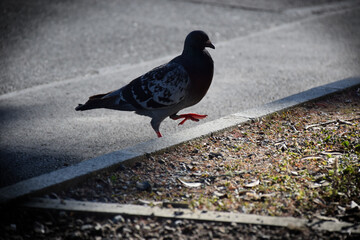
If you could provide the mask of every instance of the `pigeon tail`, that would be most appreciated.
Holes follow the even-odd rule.
[[[99,95],[95,95],[88,98],[90,99],[84,104],[80,104],[74,109],[77,111],[82,111],[87,110],[104,107],[104,103],[101,98],[107,94],[97,94]]]
[[[82,111],[100,108],[104,108],[118,110],[128,111],[132,111],[136,110],[135,108],[125,101],[118,101],[117,96],[113,96],[107,97],[109,93],[105,93],[107,94],[100,94],[89,97],[89,100],[84,104],[80,104],[74,109],[77,111]]]

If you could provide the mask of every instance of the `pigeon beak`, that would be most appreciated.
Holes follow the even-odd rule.
[[[208,40],[205,42],[205,47],[209,47],[210,48],[215,49],[215,46],[210,42],[212,41]]]

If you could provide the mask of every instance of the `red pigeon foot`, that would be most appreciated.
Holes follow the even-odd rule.
[[[200,120],[198,119],[203,119],[207,117],[207,115],[203,115],[192,113],[188,113],[190,114],[184,114],[171,116],[170,118],[174,120],[181,119],[179,118],[183,118],[185,119],[181,121],[178,125],[182,125],[183,124],[188,120],[190,120],[198,122]]]
[[[160,131],[156,131],[156,133],[159,139],[160,138],[162,137],[162,133],[161,135]]]

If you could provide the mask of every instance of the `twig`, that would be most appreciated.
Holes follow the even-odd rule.
[[[307,156],[302,158],[301,160],[316,159],[325,159],[323,157],[317,156],[313,155],[315,156]]]
[[[305,125],[305,130],[307,130],[307,129],[319,126],[323,126],[334,123],[338,122],[338,120],[333,120],[329,121],[321,123],[314,124],[306,126]]]
[[[319,126],[323,126],[334,123],[338,123],[345,124],[353,126],[354,124],[349,121],[352,121],[360,119],[360,117],[358,117],[356,118],[344,120],[338,119],[325,122],[321,123],[314,124],[306,126],[305,127],[304,129],[307,130],[307,129]]]

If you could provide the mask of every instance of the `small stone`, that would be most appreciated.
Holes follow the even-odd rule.
[[[120,164],[117,169],[117,171],[122,171],[126,170],[126,167],[122,164]]]
[[[151,229],[151,227],[146,225],[144,225],[143,228],[144,231],[150,231]]]
[[[35,222],[34,225],[34,232],[41,234],[45,234],[45,229],[44,225],[38,222]]]
[[[158,162],[161,164],[166,164],[166,163],[163,159],[159,159]]]
[[[129,233],[133,232],[132,231],[132,230],[126,227],[125,226],[122,230],[124,234]]]
[[[355,201],[351,201],[350,208],[353,209],[359,209],[360,211],[360,207]]]
[[[50,193],[49,197],[52,199],[59,199],[59,196],[55,193]]]
[[[139,224],[137,224],[133,227],[138,231],[140,231],[141,228]]]
[[[279,151],[280,149],[283,153],[284,152],[288,149],[286,145],[287,144],[282,144],[281,146],[280,144]]]
[[[113,218],[114,223],[125,223],[125,219],[120,215],[118,215]]]
[[[210,152],[208,156],[209,156],[210,159],[221,157],[224,156],[220,153],[216,152]]]
[[[253,180],[253,181],[245,185],[244,186],[244,187],[251,188],[256,186],[259,185],[260,181],[258,180]]]
[[[226,194],[227,193],[223,193],[216,191],[214,191],[213,194],[217,197],[221,198],[225,196]]]
[[[67,218],[67,213],[64,211],[60,211],[59,213],[59,217],[62,218]]]
[[[166,225],[164,228],[166,231],[171,232],[175,232],[176,231],[175,228],[169,227],[171,226]]]
[[[145,155],[149,160],[154,161],[155,161],[154,156],[153,158],[150,154],[146,153]]]
[[[83,220],[79,219],[76,219],[75,224],[76,222],[76,225],[80,226],[84,224]]]
[[[44,224],[47,226],[52,226],[53,224],[54,223],[50,221],[46,221]]]
[[[198,149],[194,149],[193,151],[192,149],[192,153],[196,154],[197,153],[200,151]]]
[[[17,225],[15,224],[10,224],[10,228],[8,228],[12,231],[16,231],[17,229]]]
[[[102,197],[100,198],[99,199],[100,202],[108,203],[109,201],[106,197]]]
[[[101,231],[102,229],[102,227],[100,223],[96,223],[94,228],[96,232],[97,231]]]
[[[75,231],[75,232],[71,234],[71,238],[74,239],[81,239],[82,237],[82,233],[79,231]]]
[[[150,183],[148,181],[144,181],[142,182],[137,182],[136,184],[136,188],[141,191],[146,191],[150,192],[152,191],[152,187]]]
[[[183,226],[183,221],[181,220],[176,220],[174,223],[175,226]]]
[[[222,233],[226,233],[225,227],[222,226],[218,228],[218,231]]]
[[[81,228],[82,231],[87,231],[93,229],[93,225],[89,224],[85,224],[87,225],[83,225]]]
[[[175,211],[174,214],[176,216],[180,216],[184,214],[184,212],[182,211]]]

